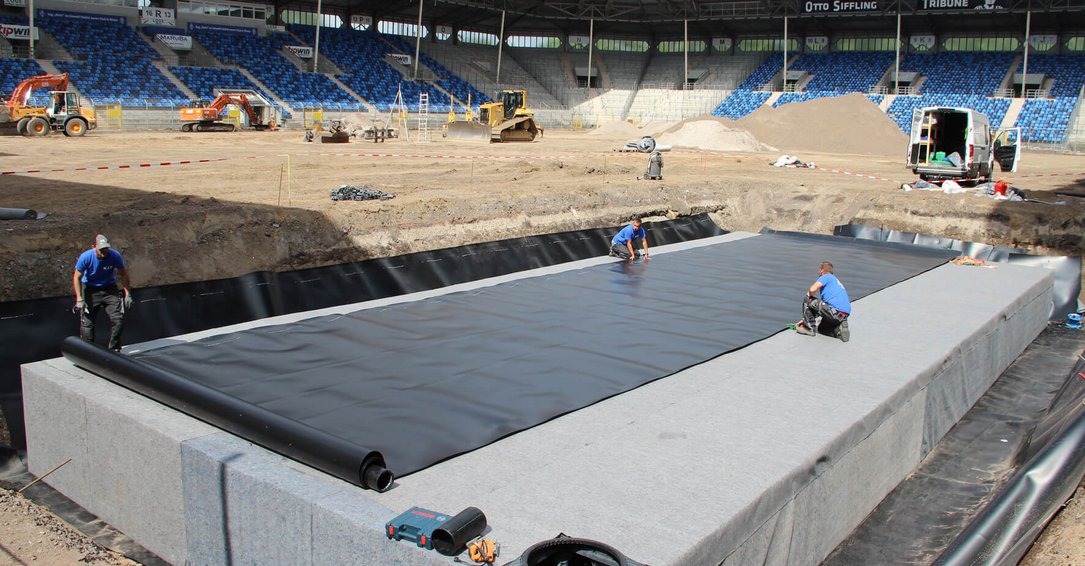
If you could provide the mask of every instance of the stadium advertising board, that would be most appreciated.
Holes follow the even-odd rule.
[[[2,5],[9,7],[13,7],[26,8],[26,0],[4,0]]]
[[[806,14],[833,13],[874,12],[883,10],[883,0],[805,0],[802,4],[802,12]]]
[[[351,15],[351,23],[352,27],[359,27],[365,29],[369,28],[372,24],[372,17],[367,15]]]
[[[167,26],[171,27],[175,25],[175,12],[171,9],[152,7],[145,7],[141,9],[141,24],[146,25]]]
[[[37,12],[37,18],[65,19],[75,21],[92,21],[109,22],[121,24],[127,24],[126,18],[122,16],[116,16],[101,14],[94,14],[53,10],[39,9]]]
[[[1051,34],[1042,34],[1038,35],[1030,35],[1028,42],[1031,48],[1037,51],[1044,52],[1052,50],[1058,44],[1058,36]]]
[[[934,48],[936,41],[935,35],[925,34],[918,34],[910,36],[909,43],[913,51],[920,52],[929,52]]]
[[[284,46],[298,57],[304,59],[309,59],[313,58],[313,48],[306,46],[289,45]]]
[[[712,44],[715,49],[720,52],[729,52],[732,47],[732,38],[728,37],[716,37],[712,39]]]
[[[279,33],[286,33],[286,27],[282,25],[272,24],[266,24],[266,28],[268,32]]]
[[[396,60],[401,64],[407,66],[412,65],[412,59],[410,55],[404,54],[391,53],[389,56]]]
[[[191,36],[186,35],[164,34],[156,34],[156,38],[174,50],[191,50],[193,45]]]
[[[0,23],[0,35],[6,39],[20,41],[29,41],[30,37],[30,30],[29,26],[13,25]],[[34,39],[39,41],[40,37],[38,28],[34,27]]]
[[[826,36],[809,36],[805,38],[805,47],[807,52],[822,52],[827,51],[829,43],[829,38]]]
[[[190,22],[188,25],[189,32],[202,31],[241,33],[256,36],[257,32],[256,28],[210,24],[203,24]]]
[[[918,8],[919,11],[960,10],[1004,10],[1009,8],[1010,0],[920,0]]]

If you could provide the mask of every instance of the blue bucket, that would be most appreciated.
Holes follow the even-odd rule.
[[[1067,315],[1067,320],[1066,327],[1074,329],[1080,329],[1082,326],[1082,314],[1078,313],[1071,313]]]

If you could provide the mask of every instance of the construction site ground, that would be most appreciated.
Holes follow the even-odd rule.
[[[70,295],[73,264],[97,233],[104,233],[125,256],[135,288],[231,277],[262,270],[291,270],[521,236],[620,224],[637,215],[656,219],[707,212],[725,230],[759,231],[762,227],[829,234],[838,224],[859,223],[1023,249],[1040,254],[1081,255],[1084,247],[1085,198],[1055,195],[1055,191],[1085,192],[1085,160],[1078,154],[1026,151],[1016,173],[995,174],[1039,200],[1064,204],[1000,201],[986,196],[900,189],[916,177],[904,166],[905,144],[880,149],[862,123],[847,124],[855,133],[817,148],[818,137],[797,130],[795,147],[760,139],[739,123],[710,118],[685,124],[659,124],[651,131],[630,126],[592,131],[547,129],[544,138],[533,143],[501,144],[444,140],[435,129],[428,144],[402,138],[379,144],[356,139],[348,144],[305,143],[301,131],[210,133],[95,131],[82,138],[0,138],[0,172],[15,172],[0,176],[0,207],[32,209],[49,214],[40,220],[0,220],[0,302]],[[0,563],[70,563],[72,543],[41,524],[44,511],[30,512],[21,497],[0,497]],[[1056,521],[1025,563],[1033,565],[1085,563],[1085,531],[1074,503]],[[649,132],[676,147],[664,155],[663,181],[640,180],[649,156],[615,150]],[[373,188],[395,196],[388,200],[332,201],[329,193],[343,184]],[[769,165],[784,153],[795,156],[815,168],[782,168]],[[728,147],[712,137],[743,141],[733,149],[698,149]]]

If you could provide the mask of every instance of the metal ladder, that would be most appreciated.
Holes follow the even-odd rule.
[[[417,141],[421,143],[426,143],[430,142],[428,125],[429,105],[429,94],[423,91],[419,96],[418,123],[418,136]]]

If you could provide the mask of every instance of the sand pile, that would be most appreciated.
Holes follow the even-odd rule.
[[[906,151],[908,138],[892,120],[864,95],[853,93],[841,97],[823,98],[797,103],[787,104],[778,108],[764,106],[738,121],[737,125],[745,129],[762,142],[774,146],[784,153],[793,154],[806,151],[830,153],[847,153],[873,155],[900,156]]]
[[[729,119],[711,116],[705,116],[680,122],[656,137],[658,143],[675,147],[700,149],[718,151],[770,151],[774,149],[763,144],[746,130],[737,126],[735,122]]]
[[[604,124],[597,128],[590,131],[587,135],[618,138],[624,139],[627,138],[631,140],[641,136],[640,129],[631,123],[624,121],[612,121]]]

